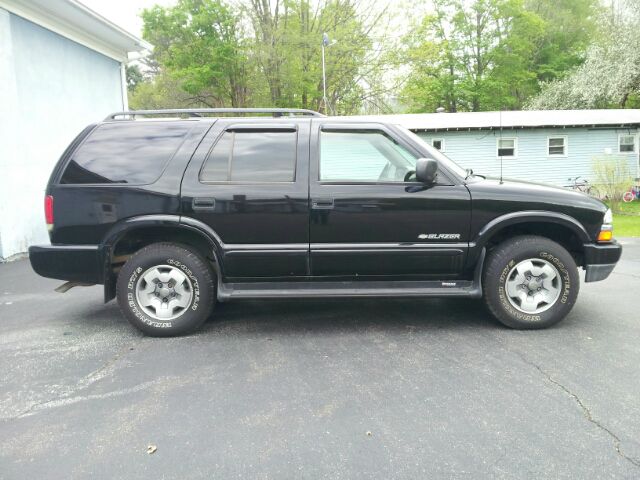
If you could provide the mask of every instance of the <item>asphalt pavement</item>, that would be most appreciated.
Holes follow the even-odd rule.
[[[62,282],[36,277],[25,259],[0,265],[0,479],[127,478],[312,479],[555,478],[640,478],[640,241],[626,241],[622,260],[608,281],[582,285],[577,304],[569,316],[557,326],[543,331],[512,331],[501,326],[488,315],[479,301],[452,299],[395,299],[248,301],[219,305],[200,333],[181,338],[161,339],[144,337],[126,322],[114,301],[103,305],[101,286],[76,288],[63,295],[52,290]]]

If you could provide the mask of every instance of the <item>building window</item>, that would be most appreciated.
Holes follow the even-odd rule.
[[[619,153],[632,153],[636,152],[636,135],[622,134],[619,137]]]
[[[547,144],[548,152],[548,156],[558,156],[562,157],[567,156],[568,144],[568,140],[567,136],[557,136],[553,137],[548,137],[548,146]]]
[[[517,158],[517,138],[497,138],[497,156],[503,158]]]
[[[445,150],[445,140],[443,139],[437,139],[433,138],[431,143],[434,148],[442,152],[446,151]]]

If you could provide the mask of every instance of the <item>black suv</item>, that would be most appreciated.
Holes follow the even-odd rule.
[[[578,265],[586,270],[585,282],[604,280],[621,256],[621,248],[612,238],[611,213],[602,202],[583,194],[543,185],[486,178],[464,170],[402,126],[347,117],[326,117],[313,111],[290,109],[207,109],[121,112],[87,128],[68,146],[51,175],[45,198],[45,211],[52,245],[30,247],[30,262],[39,275],[70,281],[63,290],[75,285],[104,284],[104,302],[116,297],[123,312],[133,325],[151,335],[177,335],[197,328],[209,317],[216,302],[244,298],[400,296],[483,297],[490,311],[501,323],[514,328],[543,328],[562,320],[576,303],[579,287]]]

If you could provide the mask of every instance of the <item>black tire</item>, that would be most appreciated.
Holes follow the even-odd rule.
[[[514,329],[536,329],[545,328],[560,322],[570,311],[576,302],[579,290],[579,275],[575,261],[566,249],[557,243],[546,238],[531,235],[514,237],[506,240],[491,250],[486,259],[483,275],[483,294],[486,305],[495,318],[503,324]],[[554,282],[559,292],[555,302],[543,303],[541,308],[547,309],[537,313],[527,313],[515,307],[516,300],[510,301],[507,293],[506,284],[508,278],[515,278],[512,273],[515,266],[530,258],[539,265],[545,260],[559,273],[558,282]],[[526,293],[530,287],[518,285]]]
[[[129,322],[147,335],[164,337],[181,335],[193,331],[202,325],[211,314],[215,301],[215,274],[202,257],[187,247],[171,243],[156,243],[143,248],[130,257],[119,273],[116,288],[117,300],[122,312]],[[145,312],[145,308],[140,304],[136,289],[144,273],[158,266],[177,269],[186,277],[190,299],[188,304],[180,308],[175,318],[165,319],[156,318]]]

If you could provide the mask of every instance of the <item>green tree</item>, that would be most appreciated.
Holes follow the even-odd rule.
[[[603,11],[598,0],[525,0],[525,8],[543,20],[544,24],[544,31],[535,51],[533,60],[536,67],[536,76],[539,81],[550,81],[565,76],[570,70],[583,63],[587,49],[592,42],[598,38],[597,20]]]
[[[277,106],[291,106],[352,113],[358,110],[367,99],[381,93],[376,87],[385,62],[373,48],[371,31],[379,25],[386,9],[379,11],[364,8],[368,3],[354,0],[334,0],[315,2],[307,0],[251,0],[246,11],[252,25],[255,38],[254,53],[268,87],[270,103]],[[332,42],[326,49],[326,68],[328,105],[324,105],[322,98],[321,46],[323,33],[327,33]]]
[[[169,75],[162,70],[151,78],[139,83],[133,91],[129,90],[129,107],[132,109],[157,109],[180,108],[197,107],[210,106],[182,89],[179,81]]]
[[[135,64],[131,64],[126,66],[126,79],[128,92],[132,93],[135,92],[137,86],[145,80],[143,73],[141,71],[139,66]]]
[[[539,81],[559,77],[579,62],[593,30],[593,13],[596,9],[596,0],[545,0],[474,0],[470,2],[463,0],[434,0],[434,12],[423,19],[420,25],[405,40],[405,53],[410,72],[402,93],[403,100],[412,111],[432,110],[440,105],[451,111],[465,110],[520,109],[539,89]]]
[[[405,50],[403,57],[405,63],[409,65],[410,71],[408,78],[401,93],[401,101],[408,106],[411,111],[424,112],[432,112],[441,106],[452,113],[459,110],[462,93],[458,84],[459,73],[456,53],[444,25],[448,18],[442,8],[437,8],[435,14],[424,17],[421,24],[415,28],[404,38]]]
[[[232,4],[219,0],[179,0],[175,6],[167,8],[156,6],[143,12],[144,36],[156,48],[145,63],[148,78],[132,95],[132,106],[170,106],[273,106],[311,108],[328,112],[355,113],[368,106],[386,110],[385,98],[392,86],[386,71],[394,44],[388,41],[385,50],[376,48],[376,42],[384,42],[386,33],[382,25],[386,10],[378,8],[374,0],[249,0],[243,3]],[[323,102],[321,55],[322,34],[326,32],[332,40],[326,51],[327,102]]]
[[[640,4],[636,2],[621,2],[618,7],[604,13],[600,24],[602,33],[594,44],[589,47],[584,63],[574,69],[565,77],[543,84],[541,93],[527,104],[527,108],[538,109],[631,108],[640,106]]]
[[[144,22],[143,37],[155,46],[149,62],[150,67],[157,73],[161,70],[178,84],[180,89],[190,95],[189,99],[192,103],[210,106],[229,106],[238,107],[246,105],[249,100],[249,79],[252,75],[246,53],[246,46],[242,36],[239,15],[231,6],[220,0],[179,0],[175,6],[166,8],[155,6],[142,12],[142,17]]]

